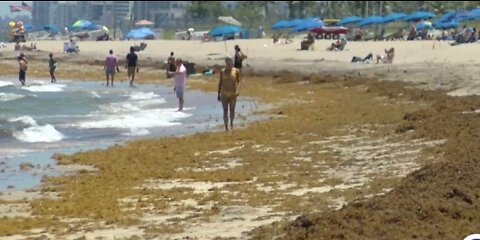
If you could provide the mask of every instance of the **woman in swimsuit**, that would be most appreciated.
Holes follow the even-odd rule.
[[[233,60],[230,56],[225,59],[226,66],[220,73],[220,78],[218,86],[218,101],[221,101],[223,108],[223,114],[225,129],[227,131],[229,130],[228,126],[229,114],[230,112],[230,129],[233,129],[233,123],[235,115],[235,108],[237,97],[238,97],[241,83],[240,78],[240,73],[239,69],[233,67]]]

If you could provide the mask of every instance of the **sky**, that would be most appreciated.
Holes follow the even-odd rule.
[[[14,13],[10,13],[9,5],[13,5],[17,6],[21,5],[22,1],[0,1],[0,16],[3,17],[7,16],[12,17],[16,16],[17,15],[26,15],[31,13],[27,11],[23,11]],[[32,5],[32,1],[23,1],[26,3],[30,5],[30,6]]]

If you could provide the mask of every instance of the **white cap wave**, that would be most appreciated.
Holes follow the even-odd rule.
[[[9,119],[10,122],[17,122],[19,121],[31,126],[20,131],[14,131],[13,136],[19,140],[25,142],[31,142],[29,143],[37,142],[56,142],[64,139],[64,135],[55,129],[52,125],[48,124],[41,126],[40,127],[33,118],[29,116],[24,116],[16,118]]]

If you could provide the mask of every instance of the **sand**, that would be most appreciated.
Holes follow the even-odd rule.
[[[112,238],[139,235],[146,237],[212,239],[216,236],[237,239],[244,237],[246,231],[282,219],[287,221],[285,229],[293,231],[300,240],[304,232],[288,221],[305,214],[329,212],[329,219],[336,219],[331,210],[343,208],[358,200],[379,199],[386,193],[392,201],[400,180],[444,159],[444,147],[451,135],[429,128],[423,120],[437,121],[436,116],[449,116],[462,108],[466,118],[476,116],[478,109],[463,107],[477,104],[476,99],[450,106],[448,96],[462,96],[480,94],[480,85],[476,81],[479,49],[477,43],[453,47],[444,42],[426,41],[404,42],[349,42],[344,52],[328,52],[324,50],[332,41],[317,41],[314,51],[297,51],[300,39],[289,45],[271,46],[271,39],[227,41],[228,53],[232,54],[234,44],[238,44],[249,57],[245,62],[247,87],[244,92],[276,105],[276,109],[266,112],[284,117],[259,124],[253,124],[228,136],[216,133],[176,139],[153,140],[102,151],[79,154],[72,163],[98,165],[98,172],[58,179],[66,188],[57,190],[67,193],[64,201],[36,201],[33,207],[41,217],[57,214],[63,221],[90,216],[95,227],[91,235],[84,232],[88,223],[81,222],[76,232],[64,235],[70,238],[83,236]],[[225,54],[225,42],[205,43],[190,41],[158,41],[147,41],[147,50],[138,54],[141,62],[148,59],[145,81],[164,80],[160,64],[171,52],[200,66],[209,66],[221,63],[220,57]],[[98,66],[84,70],[85,78],[95,78],[97,69],[101,78],[103,56],[110,49],[123,56],[133,42],[79,42],[81,52],[78,56],[59,54],[63,42],[39,41],[36,46],[41,50],[55,52],[64,63],[65,68],[84,68],[82,64],[98,61]],[[385,65],[348,63],[353,56],[364,56],[369,53],[377,54],[390,47],[395,47],[396,56],[393,64]],[[133,217],[141,213],[140,223],[124,226],[116,218],[119,213],[115,201],[119,201],[120,215]],[[215,78],[198,79],[192,86],[209,91],[215,91]],[[254,231],[258,240],[285,234],[268,228]],[[2,64],[12,65],[11,60],[14,54],[9,47],[0,51],[5,59]],[[129,156],[132,151],[143,155],[134,166]],[[12,223],[12,239],[23,234]],[[31,59],[47,59],[44,52],[36,52]],[[34,72],[39,73],[42,63],[32,63]],[[88,191],[96,201],[78,196]],[[411,83],[406,85],[382,81],[401,81]],[[448,130],[453,132],[459,125],[451,125]],[[444,105],[453,112],[441,112]],[[191,144],[195,149],[184,148],[183,144]],[[14,75],[14,71],[4,70],[4,74]],[[425,90],[438,90],[430,96]],[[157,235],[151,235],[150,227],[157,231]],[[35,237],[45,233],[29,232]],[[430,111],[428,115],[421,115],[421,111]],[[116,194],[112,196],[105,196],[102,192]],[[4,204],[19,204],[16,200]],[[112,226],[102,220],[115,222]],[[364,237],[345,233],[345,236]],[[439,112],[431,111],[433,105]],[[55,224],[60,230],[65,226]],[[76,210],[75,205],[85,209]]]
[[[298,51],[301,39],[295,39],[292,44],[272,46],[271,39],[255,39],[253,40],[233,40],[225,42],[212,42],[204,43],[197,41],[167,40],[149,40],[145,41],[148,45],[145,51],[139,52],[140,64],[152,66],[158,69],[173,50],[176,56],[201,66],[210,66],[223,63],[222,58],[225,54],[233,55],[233,45],[238,44],[242,51],[250,57],[245,61],[246,69],[257,72],[286,70],[312,74],[360,75],[364,77],[369,76],[387,80],[406,81],[421,84],[428,89],[454,89],[453,96],[479,94],[480,84],[475,80],[480,71],[475,67],[480,64],[478,43],[465,44],[451,47],[448,42],[432,41],[389,41],[349,42],[343,52],[331,52],[325,50],[333,41],[325,40],[318,40],[315,44],[315,49],[308,51]],[[93,62],[98,60],[98,70],[102,71],[104,55],[111,49],[122,59],[128,52],[129,46],[140,43],[140,41],[78,42],[81,51],[79,56],[61,54],[63,46],[63,41],[38,41],[37,46],[40,50],[55,53],[69,61]],[[368,53],[383,54],[385,48],[395,47],[395,55],[394,64],[389,65],[365,64],[355,64],[349,63],[353,56],[365,57]],[[6,48],[0,49],[0,53],[12,54],[13,44],[9,44]],[[48,55],[43,54],[45,60]],[[27,56],[32,52],[26,52]],[[61,61],[59,65],[61,70]]]

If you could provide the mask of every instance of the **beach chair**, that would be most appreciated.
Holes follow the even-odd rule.
[[[78,47],[77,47],[75,42],[64,42],[64,47],[63,51],[67,53],[78,53],[79,51]]]

